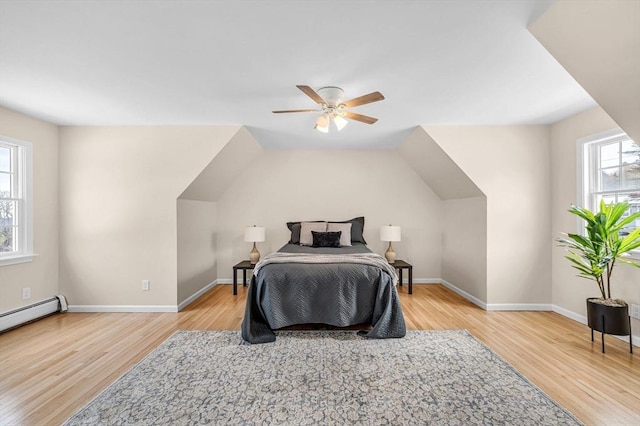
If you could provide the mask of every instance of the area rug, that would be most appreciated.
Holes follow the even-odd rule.
[[[355,331],[278,331],[275,343],[246,345],[236,331],[178,331],[66,422],[70,425],[192,425],[197,424],[360,425],[475,425],[580,425],[578,420],[465,330],[448,331],[409,331],[403,339],[372,340],[359,337]]]

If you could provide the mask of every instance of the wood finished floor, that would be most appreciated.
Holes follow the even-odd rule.
[[[0,425],[56,425],[63,422],[178,329],[218,330],[239,329],[243,314],[246,290],[240,287],[238,297],[233,297],[230,285],[222,285],[214,288],[180,313],[76,313],[58,314],[0,335]],[[627,344],[612,337],[607,338],[607,354],[600,353],[599,336],[593,344],[586,326],[551,312],[486,312],[440,285],[414,285],[414,295],[407,295],[407,286],[401,287],[400,296],[408,329],[466,329],[491,348],[535,384],[588,425],[640,425],[640,349],[636,348],[635,354],[629,354]]]

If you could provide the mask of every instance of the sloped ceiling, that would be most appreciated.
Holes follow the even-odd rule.
[[[220,196],[247,168],[253,161],[260,157],[264,151],[246,128],[242,127],[229,141],[225,146],[184,191],[179,198],[184,199],[215,202]]]
[[[442,149],[422,127],[416,127],[413,131],[396,150],[409,167],[443,200],[476,197],[485,195],[462,170]],[[251,132],[243,127],[235,134],[218,154],[210,162],[184,191],[179,198],[184,199],[213,202],[217,201],[239,176],[247,172],[253,162],[260,160],[265,152],[263,147],[256,141]]]
[[[443,200],[476,197],[485,195],[462,170],[429,135],[422,127],[417,127],[397,150],[401,156],[433,191]]]
[[[580,1],[557,1],[536,21],[529,27],[530,31],[540,42],[627,134],[636,141],[640,143],[640,0]]]

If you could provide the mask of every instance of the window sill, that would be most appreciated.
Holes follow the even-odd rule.
[[[34,254],[24,254],[20,255],[16,255],[3,257],[0,257],[0,266],[6,266],[16,264],[31,262],[36,255]]]

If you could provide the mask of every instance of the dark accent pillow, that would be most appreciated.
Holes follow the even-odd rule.
[[[340,237],[342,233],[341,231],[333,232],[323,232],[311,231],[313,239],[313,247],[332,247],[336,248],[340,247]]]
[[[342,221],[329,221],[335,223],[352,223],[351,232],[351,242],[367,244],[363,236],[363,233],[365,221],[365,217],[357,217],[350,220]],[[287,222],[287,226],[291,232],[291,238],[289,243],[294,244],[299,244],[300,234],[300,223],[303,221],[293,221],[291,222]],[[312,221],[315,222],[323,222],[321,221]],[[298,226],[294,228],[295,224]]]

